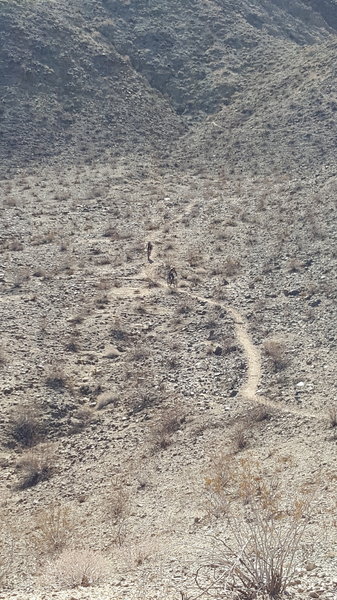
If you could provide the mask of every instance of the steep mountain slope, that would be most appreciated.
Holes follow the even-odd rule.
[[[267,69],[258,72],[254,71],[246,81],[246,86],[233,96],[231,103],[193,128],[179,143],[173,159],[176,164],[189,164],[199,169],[216,169],[225,173],[235,172],[239,174],[246,171],[253,173],[285,173],[292,169],[302,175],[307,171],[320,170],[322,166],[335,164],[337,131],[336,60],[337,44],[335,40],[328,43],[301,48],[295,47],[288,49],[287,55],[269,64]]]
[[[325,21],[318,9],[314,10],[302,0],[282,1],[238,0],[234,2],[227,0],[212,0],[196,3],[192,0],[164,2],[160,0],[144,0],[125,2],[114,0],[102,0],[111,19],[98,27],[108,40],[112,40],[121,53],[129,55],[135,69],[146,75],[151,85],[167,95],[179,113],[213,112],[218,105],[230,103],[232,95],[243,83],[245,75],[250,68],[261,69],[271,56],[281,56],[288,47],[294,44],[310,44],[324,40],[328,34],[334,31],[329,20]]]
[[[122,57],[96,33],[72,6],[69,10],[66,2],[58,4],[41,2],[34,3],[1,1],[0,6],[0,58],[1,120],[0,124],[2,169],[6,159],[14,166],[23,161],[34,159],[40,161],[64,151],[68,154],[68,159],[73,160],[78,153],[90,159],[101,154],[103,148],[108,146],[113,154],[145,152],[158,147],[181,130],[180,121],[166,101],[149,87],[146,80],[136,73],[126,57]]]
[[[94,2],[33,2],[0,0],[0,83],[1,89],[0,126],[2,167],[7,159],[15,167],[28,160],[44,160],[61,153],[67,154],[67,160],[97,160],[105,148],[109,155],[170,151],[171,144],[186,130],[186,126],[227,106],[224,123],[228,122],[238,139],[247,135],[247,125],[230,115],[238,112],[263,109],[271,114],[275,111],[274,96],[269,93],[281,68],[293,81],[288,93],[293,94],[296,87],[297,69],[311,62],[305,46],[313,45],[313,56],[317,56],[316,65],[326,60],[322,46],[327,37],[334,38],[336,33],[337,6],[334,0],[320,4],[312,0],[280,1],[240,0],[234,3],[224,0],[210,0],[206,2],[148,0],[130,1],[105,0]],[[284,106],[284,127],[280,125],[280,134],[269,139],[287,138],[286,120],[292,118],[292,107]],[[315,89],[300,99],[302,111],[310,111]],[[329,131],[330,108],[319,114],[314,106],[313,121],[324,120]],[[259,136],[258,125],[251,120],[251,134]],[[298,121],[290,135],[301,133],[301,125]],[[223,144],[232,147],[227,133]],[[205,145],[209,143],[207,133],[202,135]],[[254,108],[246,107],[248,96]],[[275,128],[277,118],[272,117]]]

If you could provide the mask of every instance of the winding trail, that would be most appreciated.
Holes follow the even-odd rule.
[[[261,380],[261,355],[259,349],[255,346],[251,337],[248,332],[248,325],[247,321],[238,310],[222,302],[216,301],[209,298],[196,295],[187,291],[178,289],[178,292],[200,301],[223,308],[234,320],[236,337],[245,355],[247,366],[246,380],[240,390],[240,396],[245,399],[260,405],[267,406],[280,412],[287,413],[302,417],[313,419],[319,418],[319,415],[305,410],[287,407],[283,406],[279,403],[270,400],[263,396],[258,395],[257,391]]]
[[[184,288],[179,288],[179,284],[175,289],[176,293],[213,306],[219,307],[226,311],[232,318],[235,325],[236,338],[244,353],[247,366],[247,372],[245,380],[240,390],[240,396],[244,399],[256,404],[263,405],[282,413],[287,414],[292,414],[303,418],[316,419],[322,418],[319,414],[292,407],[287,407],[278,402],[274,402],[263,396],[258,394],[258,389],[261,379],[261,354],[258,348],[253,342],[248,330],[249,325],[245,317],[236,309],[223,302],[215,300],[195,294]],[[154,273],[153,268],[156,257],[156,247],[154,246],[151,256],[151,262],[144,267],[140,272],[127,278],[131,281],[147,281],[152,280],[156,282],[157,286],[155,289],[142,287],[141,289],[124,286],[112,291],[116,296],[125,295],[136,297],[137,294],[142,295],[151,295],[157,288],[168,289],[166,282],[158,279]],[[198,205],[196,202],[191,202],[184,213],[181,218],[189,217]]]
[[[269,407],[279,412],[291,414],[304,418],[315,419],[321,418],[318,414],[293,407],[287,407],[258,394],[258,389],[261,378],[261,355],[259,350],[254,343],[248,331],[248,325],[247,321],[239,311],[223,302],[213,300],[210,298],[191,293],[190,291],[177,287],[176,293],[210,305],[219,307],[225,310],[232,318],[235,325],[236,338],[244,353],[247,365],[247,372],[245,381],[240,390],[240,397],[253,403]],[[164,289],[168,289],[166,282],[155,279],[158,287],[153,289],[147,288],[142,289],[125,286],[116,289],[116,295],[137,297],[137,295],[149,295],[159,288]],[[144,281],[154,278],[150,270],[151,264],[142,271],[129,278],[130,280]]]

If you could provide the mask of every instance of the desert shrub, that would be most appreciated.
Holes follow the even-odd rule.
[[[109,561],[99,552],[87,549],[81,550],[65,550],[53,564],[49,566],[49,575],[59,586],[67,588],[72,588],[81,586],[86,587],[97,585],[102,583],[108,576],[110,569]]]
[[[103,236],[104,237],[108,238],[113,241],[116,241],[120,239],[120,233],[116,230],[114,226],[110,226],[104,231]]]
[[[21,475],[17,485],[17,489],[22,490],[32,487],[43,481],[49,480],[54,470],[54,457],[52,452],[48,446],[41,447],[31,450],[27,450],[17,465]]]
[[[46,374],[46,378],[45,382],[47,387],[54,390],[62,390],[66,387],[68,382],[68,378],[61,365],[50,366]]]
[[[197,576],[197,583],[200,589],[217,598],[228,598],[232,592],[237,598],[278,598],[285,592],[299,561],[300,547],[312,511],[313,495],[296,493],[294,500],[289,500],[281,480],[275,477],[267,478],[260,464],[246,458],[232,463],[226,471],[223,481],[216,470],[206,481],[206,490],[222,496],[227,500],[225,515],[226,532],[224,536],[215,537],[211,561],[199,569]]]
[[[167,362],[167,365],[170,370],[175,370],[179,368],[180,362],[179,358],[176,356],[170,356]]]
[[[43,431],[41,417],[37,408],[30,405],[25,405],[17,408],[16,414],[14,414],[12,420],[10,428],[10,436],[21,446],[27,448],[37,444],[42,435]]]
[[[117,400],[115,396],[114,396],[109,392],[104,392],[99,395],[97,399],[96,408],[97,410],[101,410],[107,406],[111,404],[115,405],[117,404]]]
[[[153,426],[151,434],[154,451],[167,448],[172,442],[172,437],[174,433],[180,429],[182,425],[186,420],[186,415],[178,405],[164,411],[159,421]]]
[[[0,347],[0,367],[3,367],[6,363],[6,355],[4,349]]]
[[[160,398],[157,394],[152,393],[145,389],[140,392],[130,393],[127,399],[127,406],[129,415],[134,415],[150,408],[158,404],[159,404]]]
[[[78,409],[73,415],[71,421],[72,427],[71,425],[70,433],[74,434],[78,433],[82,431],[92,423],[94,415],[92,409],[84,406]]]
[[[333,406],[335,407],[330,407],[328,410],[328,419],[329,427],[332,428],[336,428],[337,426],[337,407]]]
[[[8,581],[13,570],[14,566],[14,557],[15,553],[14,546],[15,546],[13,538],[10,531],[6,528],[7,516],[1,512],[0,517],[0,525],[1,529],[0,534],[0,590]]]
[[[112,486],[111,492],[110,492],[108,500],[108,512],[111,518],[115,524],[125,519],[128,515],[130,511],[130,494],[126,489],[124,484],[120,481],[115,481]]]
[[[34,529],[32,535],[32,541],[38,552],[49,554],[62,551],[65,547],[71,536],[74,526],[69,507],[63,505],[58,502],[54,502],[44,509],[38,512],[34,520]]]
[[[248,444],[248,438],[247,427],[244,423],[240,423],[234,430],[232,437],[232,452],[237,453],[246,448]]]
[[[74,325],[82,324],[87,314],[87,312],[83,312],[83,313],[76,314],[69,318],[69,322]]]
[[[223,264],[223,266],[222,271],[223,275],[228,276],[228,277],[237,275],[241,267],[240,262],[238,259],[231,257],[227,257]]]
[[[211,458],[211,463],[207,471],[207,475],[205,478],[205,494],[206,496],[204,506],[209,517],[214,516],[218,518],[222,516],[228,512],[229,508],[228,486],[232,478],[233,458],[232,454],[221,451],[214,454]]]
[[[257,423],[260,422],[270,419],[272,415],[273,411],[273,409],[263,404],[259,404],[251,409],[248,413],[247,418],[248,421],[252,421]]]
[[[126,536],[127,530],[127,522],[131,512],[131,497],[125,481],[121,475],[117,475],[113,479],[111,487],[107,497],[104,502],[103,508],[105,517],[113,525],[113,531],[114,541],[118,546],[122,546]]]
[[[287,367],[288,363],[288,358],[286,354],[286,347],[284,343],[278,340],[272,339],[264,341],[264,350],[266,354],[271,360],[273,364],[275,370],[281,370]]]
[[[79,345],[75,338],[75,337],[71,336],[65,345],[65,349],[68,353],[69,352],[75,353],[79,351]]]

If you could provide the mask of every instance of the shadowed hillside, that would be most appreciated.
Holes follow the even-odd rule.
[[[187,144],[198,148],[198,155],[204,156],[210,143],[224,144],[234,161],[244,165],[246,156],[252,156],[247,136],[266,137],[253,152],[257,164],[272,144],[279,146],[279,138],[293,145],[292,138],[298,134],[304,145],[308,142],[308,161],[323,160],[324,151],[310,150],[313,141],[306,137],[308,127],[331,131],[332,101],[327,88],[333,51],[322,44],[329,36],[334,39],[337,9],[335,2],[238,1],[234,4],[225,0],[163,2],[158,0],[84,2],[0,1],[1,156],[14,166],[28,160],[43,161],[64,152],[70,160],[97,160],[105,150],[111,155],[170,152],[171,144],[195,122],[202,122],[204,116],[216,114],[225,107],[219,123],[225,135],[218,131],[209,137],[209,124]],[[320,78],[324,87],[321,100],[316,94]],[[260,119],[264,120],[267,114],[266,133],[261,132]],[[321,63],[326,65],[326,71],[314,76]],[[298,153],[295,147],[293,164],[298,161]],[[276,88],[283,101],[281,105],[277,99]],[[330,152],[331,143],[328,139],[326,152]],[[226,159],[226,152],[221,152],[221,160]]]
[[[31,160],[47,162],[48,158],[64,152],[71,162],[79,155],[91,161],[101,155],[103,149],[108,148],[112,154],[149,152],[160,147],[181,131],[180,121],[164,99],[150,88],[146,80],[132,68],[127,56],[123,57],[90,26],[90,22],[65,3],[33,2],[1,2],[0,3],[0,34],[1,38],[0,57],[1,121],[1,158],[13,166]]]

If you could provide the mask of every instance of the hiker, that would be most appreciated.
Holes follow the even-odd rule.
[[[150,240],[147,245],[147,256],[148,262],[152,262],[151,259],[151,254],[153,249],[153,245]]]
[[[167,278],[167,282],[169,286],[172,286],[177,287],[177,272],[175,268],[170,268],[168,272]]]

